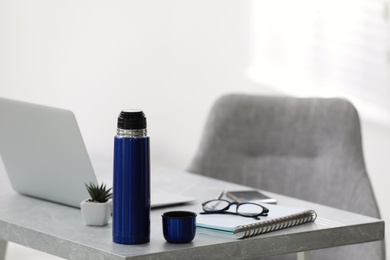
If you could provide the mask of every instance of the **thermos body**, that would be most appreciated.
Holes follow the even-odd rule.
[[[123,244],[137,244],[148,243],[150,240],[150,150],[149,136],[132,137],[116,135],[114,142],[114,165],[113,188],[113,242]]]

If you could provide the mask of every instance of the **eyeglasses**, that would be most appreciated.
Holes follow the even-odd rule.
[[[231,202],[227,200],[221,199],[215,199],[202,203],[202,206],[204,211],[199,214],[230,214],[239,215],[245,217],[251,217],[256,219],[260,219],[259,216],[267,216],[269,211],[267,208],[259,204],[250,202],[236,203],[238,202]],[[236,205],[236,212],[227,211],[232,205]]]

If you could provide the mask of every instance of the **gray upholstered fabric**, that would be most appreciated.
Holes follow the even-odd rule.
[[[342,99],[301,98],[240,95],[224,95],[215,103],[209,116],[197,154],[189,167],[189,171],[310,201],[378,218],[379,214],[372,188],[366,170],[362,150],[360,123],[357,112],[351,103]],[[359,245],[313,251],[313,259],[384,259],[384,242],[380,241]],[[285,259],[283,256],[275,259]],[[292,256],[286,256],[287,260]]]

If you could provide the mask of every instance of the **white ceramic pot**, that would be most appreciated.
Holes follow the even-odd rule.
[[[108,202],[102,203],[91,202],[87,199],[81,202],[81,210],[84,221],[86,225],[95,226],[103,226],[107,224],[112,212],[112,200],[106,201]]]

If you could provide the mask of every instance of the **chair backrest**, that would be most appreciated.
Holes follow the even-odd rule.
[[[362,148],[360,121],[356,110],[350,102],[342,99],[308,98],[300,98],[276,96],[257,96],[232,94],[224,96],[216,101],[209,115],[199,149],[189,168],[190,172],[201,174],[322,204],[374,217],[380,218],[374,194],[366,171]],[[342,257],[346,250],[333,250],[333,254],[319,252],[320,259],[357,259],[384,259],[384,242],[376,242],[360,248],[348,250],[349,257]]]

